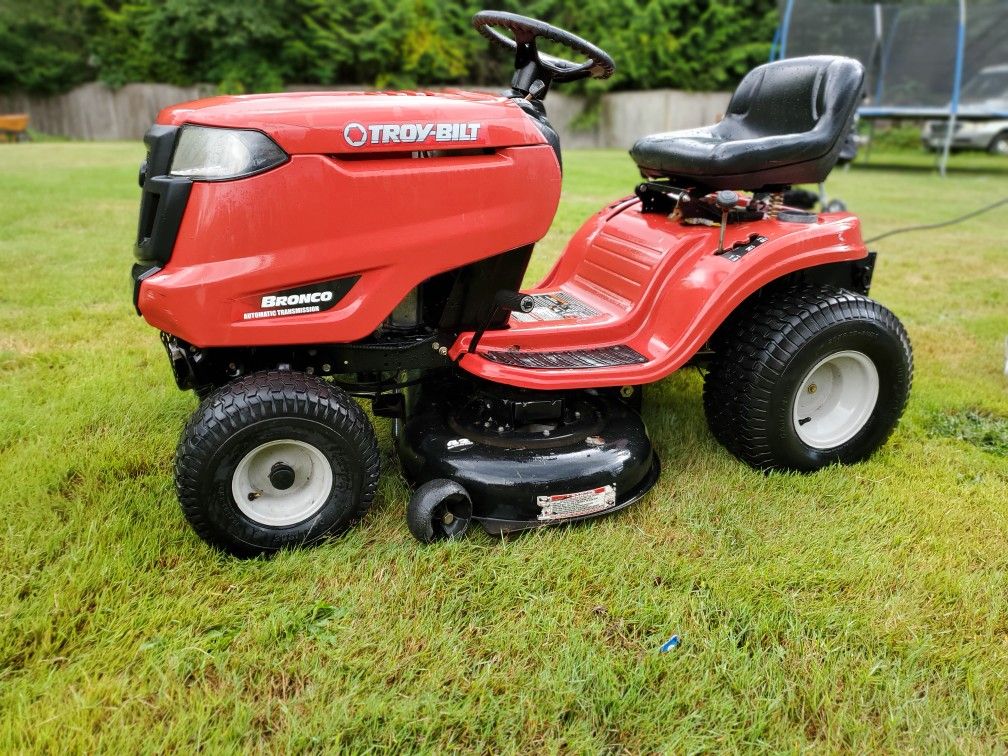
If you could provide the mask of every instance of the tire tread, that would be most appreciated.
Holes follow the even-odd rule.
[[[846,322],[873,321],[898,337],[908,361],[907,385],[896,417],[903,413],[913,376],[912,354],[907,333],[897,317],[885,307],[865,296],[826,284],[791,286],[765,299],[756,301],[731,321],[729,332],[718,334],[716,353],[705,377],[703,395],[705,413],[713,436],[734,455],[757,469],[795,469],[774,456],[768,433],[770,400],[773,389],[804,342],[823,330]],[[888,432],[882,442],[891,434],[895,424]]]
[[[309,543],[344,531],[362,518],[372,505],[377,491],[379,475],[379,451],[373,427],[362,408],[341,389],[313,376],[291,371],[270,370],[250,374],[216,390],[204,399],[189,420],[181,436],[174,462],[176,490],[183,515],[200,538],[213,546],[244,556],[277,550],[234,541],[219,531],[207,518],[204,503],[199,493],[199,478],[201,470],[218,447],[240,429],[260,420],[290,415],[317,421],[334,429],[359,453],[364,474],[360,495],[350,516],[337,527],[312,537]]]

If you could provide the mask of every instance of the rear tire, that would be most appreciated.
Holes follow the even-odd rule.
[[[724,335],[705,379],[704,398],[705,412],[713,435],[734,455],[759,470],[813,471],[833,463],[855,463],[868,457],[886,441],[903,413],[912,383],[912,353],[906,332],[894,314],[869,298],[827,285],[783,290],[733,320],[732,332]]]
[[[319,379],[287,370],[255,373],[220,388],[199,406],[182,434],[175,460],[176,487],[183,513],[197,534],[212,546],[243,557],[310,545],[347,529],[365,513],[373,502],[379,475],[379,455],[373,428],[362,409],[345,392]]]

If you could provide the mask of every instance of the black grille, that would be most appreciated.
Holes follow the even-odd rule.
[[[171,255],[192,185],[190,179],[168,175],[178,127],[155,125],[146,134],[144,140],[148,148],[148,156],[141,173],[143,180],[143,188],[134,256],[140,264],[148,267],[160,267],[166,264]]]

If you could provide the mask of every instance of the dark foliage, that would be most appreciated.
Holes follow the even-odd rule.
[[[454,83],[503,84],[507,79],[509,62],[504,52],[493,50],[470,28],[470,16],[483,5],[466,0],[242,0],[0,0],[0,91],[58,92],[97,78],[115,86],[136,80],[181,84],[212,83],[230,92],[271,90],[290,84],[359,84],[393,87]],[[749,67],[766,59],[776,19],[775,0],[532,0],[522,3],[504,0],[497,6],[547,20],[600,44],[616,58],[619,72],[609,81],[583,84],[590,91],[668,87],[702,90],[730,87]]]

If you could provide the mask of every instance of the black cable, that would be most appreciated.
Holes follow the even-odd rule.
[[[935,229],[959,223],[987,212],[996,208],[1002,205],[1008,204],[1008,196],[989,205],[956,218],[938,223],[898,228],[869,239],[865,241],[865,244],[870,244],[893,235],[914,231]]]

